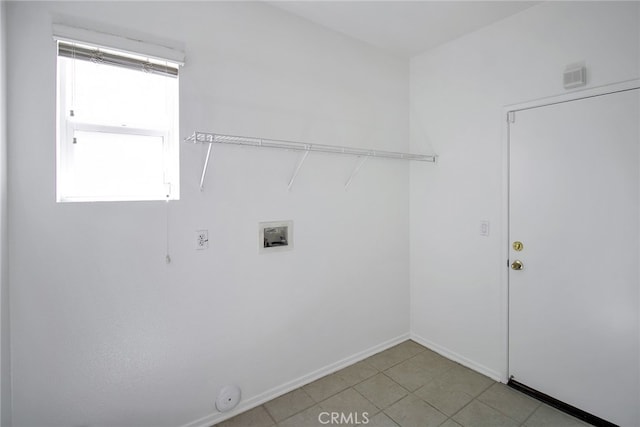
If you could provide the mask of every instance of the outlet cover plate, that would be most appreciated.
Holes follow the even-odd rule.
[[[196,245],[195,249],[198,250],[204,250],[208,249],[209,245],[208,230],[197,230],[196,233]]]

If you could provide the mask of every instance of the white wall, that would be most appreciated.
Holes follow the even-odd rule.
[[[6,3],[0,0],[0,374],[0,426],[7,426],[11,425],[11,393],[10,350],[9,293],[7,237],[7,179],[6,155],[7,151],[6,104]]]
[[[168,205],[170,265],[165,265],[166,203],[55,204],[55,45],[51,37],[51,20],[103,29],[123,28],[123,32],[184,43],[188,63],[181,72],[181,136],[199,130],[395,150],[408,150],[408,64],[263,4],[207,2],[68,2],[17,2],[8,4],[9,157],[11,326],[12,331],[14,426],[177,426],[189,423],[208,425],[217,419],[213,402],[221,385],[237,382],[243,389],[245,402],[256,402],[310,378],[309,374],[403,337],[409,331],[409,236],[409,166],[402,162],[369,160],[346,193],[343,186],[357,160],[311,154],[289,194],[286,186],[298,158],[298,154],[216,146],[204,193],[199,191],[198,183],[206,146],[181,145],[182,200]],[[296,250],[275,255],[257,255],[258,220],[294,220]],[[207,229],[216,239],[207,251],[194,251],[197,229]]]
[[[523,102],[564,93],[561,76],[566,65],[584,61],[588,69],[588,88],[640,77],[639,2],[547,2],[522,12],[510,18],[415,57],[411,60],[411,147],[414,152],[432,149],[440,156],[436,169],[411,167],[411,330],[417,339],[496,378],[506,379],[506,290],[500,277],[507,265],[503,252],[505,219],[503,215],[503,158],[502,133],[505,128],[501,110],[505,105]],[[491,225],[490,237],[480,237],[480,220],[489,220]]]

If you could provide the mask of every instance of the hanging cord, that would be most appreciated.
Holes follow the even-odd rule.
[[[75,109],[76,87],[76,45],[74,42],[72,52],[72,69],[71,74],[72,72],[71,99],[71,106],[69,110],[69,116],[74,118],[75,114]],[[77,143],[77,138],[73,135],[72,141],[73,145]]]
[[[71,78],[72,78],[71,102],[71,106],[69,114],[73,118],[75,114],[74,110],[75,110],[76,87],[76,45],[74,42],[72,52],[72,74]]]
[[[69,114],[70,118],[75,117],[75,109],[76,87],[76,45],[74,42],[72,50],[72,64],[71,77],[72,81],[71,88],[71,105],[69,109]],[[75,144],[77,143],[77,139],[74,134],[72,137],[72,143]]]
[[[169,237],[170,233],[169,224],[169,203],[171,192],[171,177],[169,177],[169,182],[164,184],[168,186],[166,194],[166,207],[165,211],[166,213],[165,217],[166,221],[166,255],[165,259],[167,265],[171,263],[171,258],[169,252]],[[167,145],[167,141],[165,141],[165,146],[163,152],[163,166],[165,173],[165,179],[166,181],[168,167],[167,162],[168,154]],[[165,94],[164,98],[166,101],[167,93],[167,83],[165,78],[164,90]],[[168,67],[168,65],[165,61],[165,72]],[[166,112],[166,105],[165,107],[165,114]]]
[[[171,262],[171,258],[169,252],[169,237],[170,233],[169,224],[169,197],[168,194],[166,199],[165,206],[165,224],[166,228],[165,233],[166,231],[165,250],[166,254],[165,259],[166,264],[170,264]]]

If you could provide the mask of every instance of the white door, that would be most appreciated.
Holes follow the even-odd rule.
[[[621,426],[640,427],[639,282],[639,162],[640,90],[632,90],[518,111],[509,131],[509,213],[510,265],[517,260],[523,264],[523,270],[509,269],[509,371],[514,380],[568,404]],[[522,242],[521,251],[513,249],[513,242]]]

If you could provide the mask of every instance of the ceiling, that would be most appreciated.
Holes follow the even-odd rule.
[[[382,1],[321,1],[268,1],[269,4],[304,18],[308,20],[380,48],[398,56],[408,58],[517,13],[541,2],[535,1],[399,1],[392,0]]]

